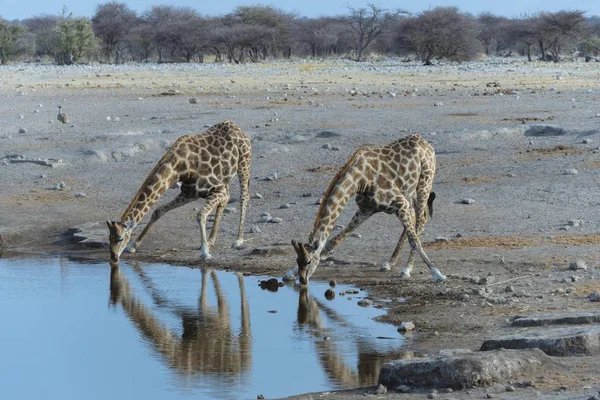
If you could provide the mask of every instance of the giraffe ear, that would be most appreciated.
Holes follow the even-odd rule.
[[[112,221],[107,220],[106,223],[109,229],[112,229],[114,225]]]

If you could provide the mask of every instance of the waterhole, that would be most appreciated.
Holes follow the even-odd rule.
[[[402,350],[404,340],[391,325],[377,323],[373,319],[384,311],[371,307],[360,307],[356,304],[366,293],[339,295],[353,288],[337,285],[335,299],[328,301],[324,295],[330,284],[312,280],[308,292],[292,286],[282,286],[275,292],[261,289],[260,283],[266,277],[245,277],[236,273],[156,264],[124,263],[113,269],[106,263],[83,262],[65,258],[0,258],[0,314],[2,321],[0,332],[0,399],[123,399],[127,398],[158,399],[198,398],[207,399],[256,399],[259,394],[270,399],[308,392],[376,385],[380,365],[388,360],[411,356]]]

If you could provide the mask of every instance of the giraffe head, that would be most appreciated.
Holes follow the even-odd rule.
[[[111,263],[116,264],[119,262],[119,257],[126,247],[130,240],[131,234],[133,230],[133,223],[124,223],[117,221],[106,221],[109,229],[110,258]]]
[[[292,244],[297,254],[298,276],[300,284],[304,286],[308,285],[309,279],[316,269],[320,260],[320,254],[316,252],[316,248],[305,243],[299,243],[292,239]]]

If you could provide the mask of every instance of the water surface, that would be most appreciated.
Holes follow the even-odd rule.
[[[161,399],[197,398],[208,399],[255,399],[258,394],[273,398],[308,392],[375,385],[380,365],[387,360],[402,357],[402,338],[391,325],[379,324],[372,319],[383,311],[356,306],[363,294],[336,297],[333,301],[325,300],[324,293],[329,285],[312,280],[309,292],[286,286],[275,292],[260,289],[259,282],[265,277],[243,277],[239,274],[154,264],[124,263],[113,269],[109,265],[71,261],[65,258],[40,258],[36,259],[0,259],[0,315],[2,319],[0,334],[0,399],[34,399],[49,398],[72,399],[121,399],[128,398]],[[350,288],[337,286],[336,293]]]

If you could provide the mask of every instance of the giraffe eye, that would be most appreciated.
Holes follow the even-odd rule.
[[[306,265],[309,265],[312,261],[313,260],[308,260],[306,263]]]
[[[117,242],[121,242],[124,241],[124,237],[119,237],[117,240]]]

